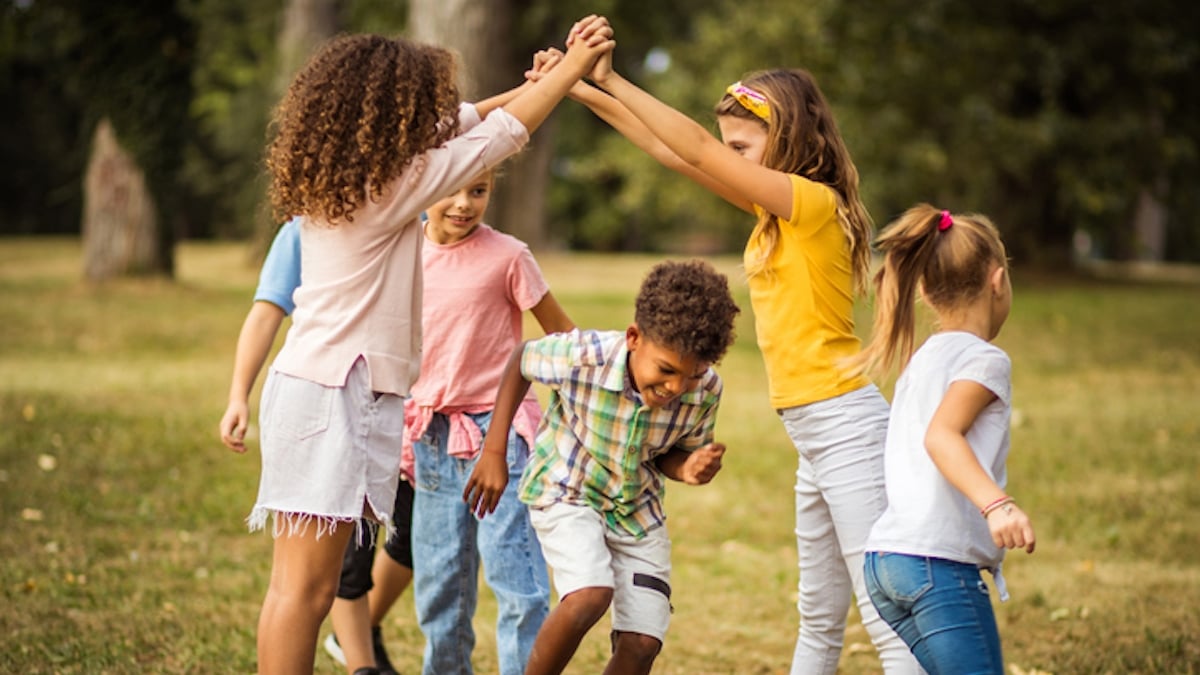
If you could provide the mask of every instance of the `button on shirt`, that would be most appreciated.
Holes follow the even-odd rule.
[[[520,365],[523,377],[551,388],[549,403],[540,425],[531,458],[520,484],[520,499],[534,508],[564,502],[589,506],[603,514],[609,527],[639,538],[665,522],[663,476],[653,459],[676,447],[691,452],[711,442],[722,388],[721,378],[710,368],[697,386],[659,409],[646,406],[630,380],[626,366],[628,355],[624,331],[574,331],[527,342]]]

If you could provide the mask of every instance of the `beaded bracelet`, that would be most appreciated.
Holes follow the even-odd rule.
[[[996,500],[984,507],[981,511],[982,516],[986,519],[990,513],[1005,505],[1014,503],[1015,501],[1011,496],[1005,496]]]

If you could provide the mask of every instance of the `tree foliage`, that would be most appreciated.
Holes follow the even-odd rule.
[[[592,11],[610,16],[618,35],[617,66],[622,73],[712,128],[711,108],[728,83],[757,68],[794,65],[813,71],[833,106],[862,176],[864,198],[880,224],[918,200],[991,214],[1001,226],[1019,262],[1069,262],[1078,233],[1089,234],[1096,253],[1115,258],[1143,255],[1145,243],[1137,236],[1147,203],[1162,213],[1167,259],[1200,260],[1200,193],[1191,187],[1200,177],[1200,4],[1180,1],[1009,0],[1002,2],[819,0],[670,0],[636,4],[607,0],[532,0],[520,4],[511,19],[509,51],[495,59],[513,69],[513,85],[534,48],[559,43],[572,20]],[[85,0],[0,0],[0,93],[19,104],[0,110],[0,150],[14,169],[0,180],[0,231],[71,231],[79,210],[78,188],[90,127],[99,110],[114,110],[117,127],[155,182],[179,176],[167,220],[189,236],[245,236],[261,221],[261,155],[270,107],[275,101],[276,42],[283,2],[193,0],[92,3]],[[737,250],[749,227],[745,216],[657,165],[576,104],[564,103],[554,117],[555,154],[547,203],[551,237],[572,247],[611,250]],[[408,4],[374,0],[342,0],[339,17],[345,29],[394,33],[405,29]]]

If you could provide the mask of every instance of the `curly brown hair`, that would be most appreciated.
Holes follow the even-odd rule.
[[[275,110],[271,124],[272,138],[267,148],[266,165],[270,175],[270,199],[276,217],[281,220],[296,215],[310,215],[331,222],[353,220],[352,213],[368,199],[379,199],[388,183],[397,178],[416,156],[458,134],[456,67],[453,56],[444,49],[396,38],[361,34],[340,36],[325,44],[297,74]]]
[[[635,321],[640,331],[653,341],[710,364],[718,363],[735,339],[734,320],[740,310],[731,295],[726,276],[716,271],[709,263],[699,260],[662,262],[653,267],[643,282],[635,304]]]

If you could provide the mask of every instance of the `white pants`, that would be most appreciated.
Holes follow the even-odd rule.
[[[833,675],[837,671],[851,595],[856,597],[861,617],[887,673],[922,673],[918,664],[901,638],[880,618],[867,593],[863,575],[864,547],[869,531],[886,506],[883,465],[883,453],[889,414],[888,404],[873,384],[831,399],[779,411],[783,423],[798,452],[796,490],[796,532],[799,562],[799,608],[801,623],[791,668],[792,675],[822,674]]]

